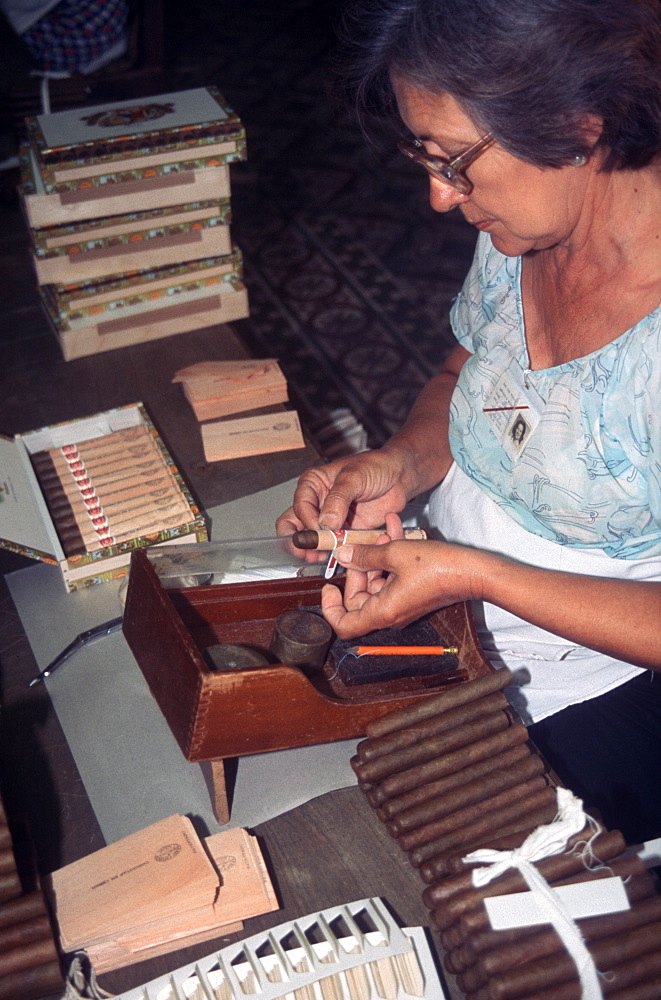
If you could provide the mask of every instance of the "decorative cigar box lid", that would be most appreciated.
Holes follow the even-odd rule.
[[[77,254],[96,250],[137,244],[143,241],[218,225],[228,225],[231,220],[230,198],[168,207],[51,227],[31,230],[35,255],[40,258]]]
[[[223,140],[238,143],[237,148],[226,153],[229,159],[245,159],[245,132],[238,116],[228,105],[216,87],[212,86],[141,98],[29,117],[26,121],[29,137],[43,164],[101,164],[123,158],[141,157],[155,152],[175,151],[214,145]]]

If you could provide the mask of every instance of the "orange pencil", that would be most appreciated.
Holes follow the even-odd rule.
[[[456,646],[354,646],[348,648],[346,652],[355,654],[356,656],[369,655],[434,655],[457,654],[460,649]]]

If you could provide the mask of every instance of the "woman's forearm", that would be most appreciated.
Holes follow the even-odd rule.
[[[488,553],[475,553],[483,564],[481,578],[483,599],[563,638],[621,660],[650,669],[661,670],[661,583],[622,580],[541,569]]]
[[[382,448],[387,452],[405,454],[407,459],[402,464],[408,471],[404,485],[408,499],[438,484],[446,475],[452,463],[448,434],[450,406],[451,399],[461,367],[470,354],[458,346],[448,358],[440,373],[429,381],[418,396],[404,425]]]

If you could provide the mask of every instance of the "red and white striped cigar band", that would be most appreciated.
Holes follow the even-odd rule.
[[[78,457],[78,451],[76,445],[72,444],[62,446],[60,450],[64,457],[68,460],[72,455],[74,458]]]
[[[114,536],[109,535],[100,539],[101,545],[105,547],[115,544],[115,540]]]
[[[88,510],[98,507],[100,507],[101,502],[94,491],[90,491],[88,494],[82,497],[82,500]]]
[[[107,534],[109,526],[109,522],[106,516],[103,514],[94,517],[90,516],[90,520],[96,531],[99,533]]]
[[[78,459],[74,461],[69,461],[69,467],[71,472],[75,477],[76,473],[82,472],[83,475],[86,475],[85,466],[82,460]]]

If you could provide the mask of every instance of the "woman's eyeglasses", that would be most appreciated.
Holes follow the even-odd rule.
[[[451,160],[427,153],[422,142],[417,139],[404,139],[398,142],[398,149],[421,166],[433,177],[450,185],[464,195],[469,195],[473,189],[473,183],[462,173],[471,164],[497,140],[489,133]]]

